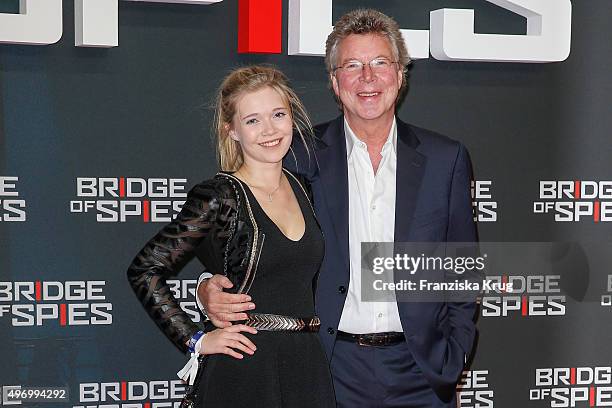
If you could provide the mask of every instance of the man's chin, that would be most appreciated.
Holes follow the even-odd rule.
[[[356,112],[351,115],[354,120],[366,121],[370,121],[383,120],[386,116],[384,110],[380,109],[363,109],[365,110],[360,110]]]

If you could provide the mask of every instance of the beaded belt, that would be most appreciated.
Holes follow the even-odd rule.
[[[361,346],[386,346],[400,343],[405,340],[404,334],[399,332],[390,332],[366,334],[353,334],[339,331],[336,338],[339,340],[347,341],[356,343]]]
[[[299,318],[274,314],[254,313],[250,313],[244,324],[258,330],[269,331],[309,332],[319,332],[320,320],[317,316],[306,318]]]

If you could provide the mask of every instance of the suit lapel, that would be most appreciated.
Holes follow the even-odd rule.
[[[396,182],[395,225],[394,237],[396,242],[405,242],[410,241],[410,228],[412,220],[417,204],[418,196],[425,169],[427,158],[416,150],[420,142],[410,127],[410,126],[398,119],[397,122],[397,159]]]
[[[349,200],[346,149],[343,115],[332,121],[321,138],[325,145],[317,153],[320,166],[321,182],[325,193],[324,197],[337,240],[341,250],[342,257],[348,270],[349,266],[349,247],[348,243],[349,213]]]
[[[344,118],[340,116],[330,124],[321,137],[323,143],[317,154],[320,166],[321,184],[324,191],[324,198],[341,252],[342,257],[348,270],[349,264],[349,247],[348,243],[349,223],[349,200],[345,135],[344,134]],[[405,242],[410,241],[410,228],[413,216],[416,209],[421,183],[424,175],[427,158],[417,150],[419,141],[410,126],[397,119],[397,156],[395,222],[395,230],[394,234],[395,242]]]

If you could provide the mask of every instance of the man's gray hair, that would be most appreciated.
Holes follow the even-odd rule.
[[[355,34],[376,34],[386,37],[389,41],[394,54],[394,58],[398,63],[403,73],[403,78],[402,85],[398,97],[398,101],[405,90],[407,86],[407,68],[410,64],[411,60],[397,22],[392,18],[379,11],[372,9],[365,9],[361,8],[349,12],[342,16],[336,23],[332,31],[329,35],[326,41],[326,48],[325,61],[328,72],[332,76],[338,63],[337,59],[338,47],[343,40],[350,35]]]

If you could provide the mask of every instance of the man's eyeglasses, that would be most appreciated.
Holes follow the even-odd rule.
[[[377,73],[381,73],[390,71],[398,61],[392,61],[387,58],[382,57],[371,60],[367,63],[372,71],[372,72]],[[349,60],[341,66],[335,67],[333,71],[334,73],[338,70],[341,69],[350,74],[361,73],[365,65],[366,64],[362,62],[357,60]]]

